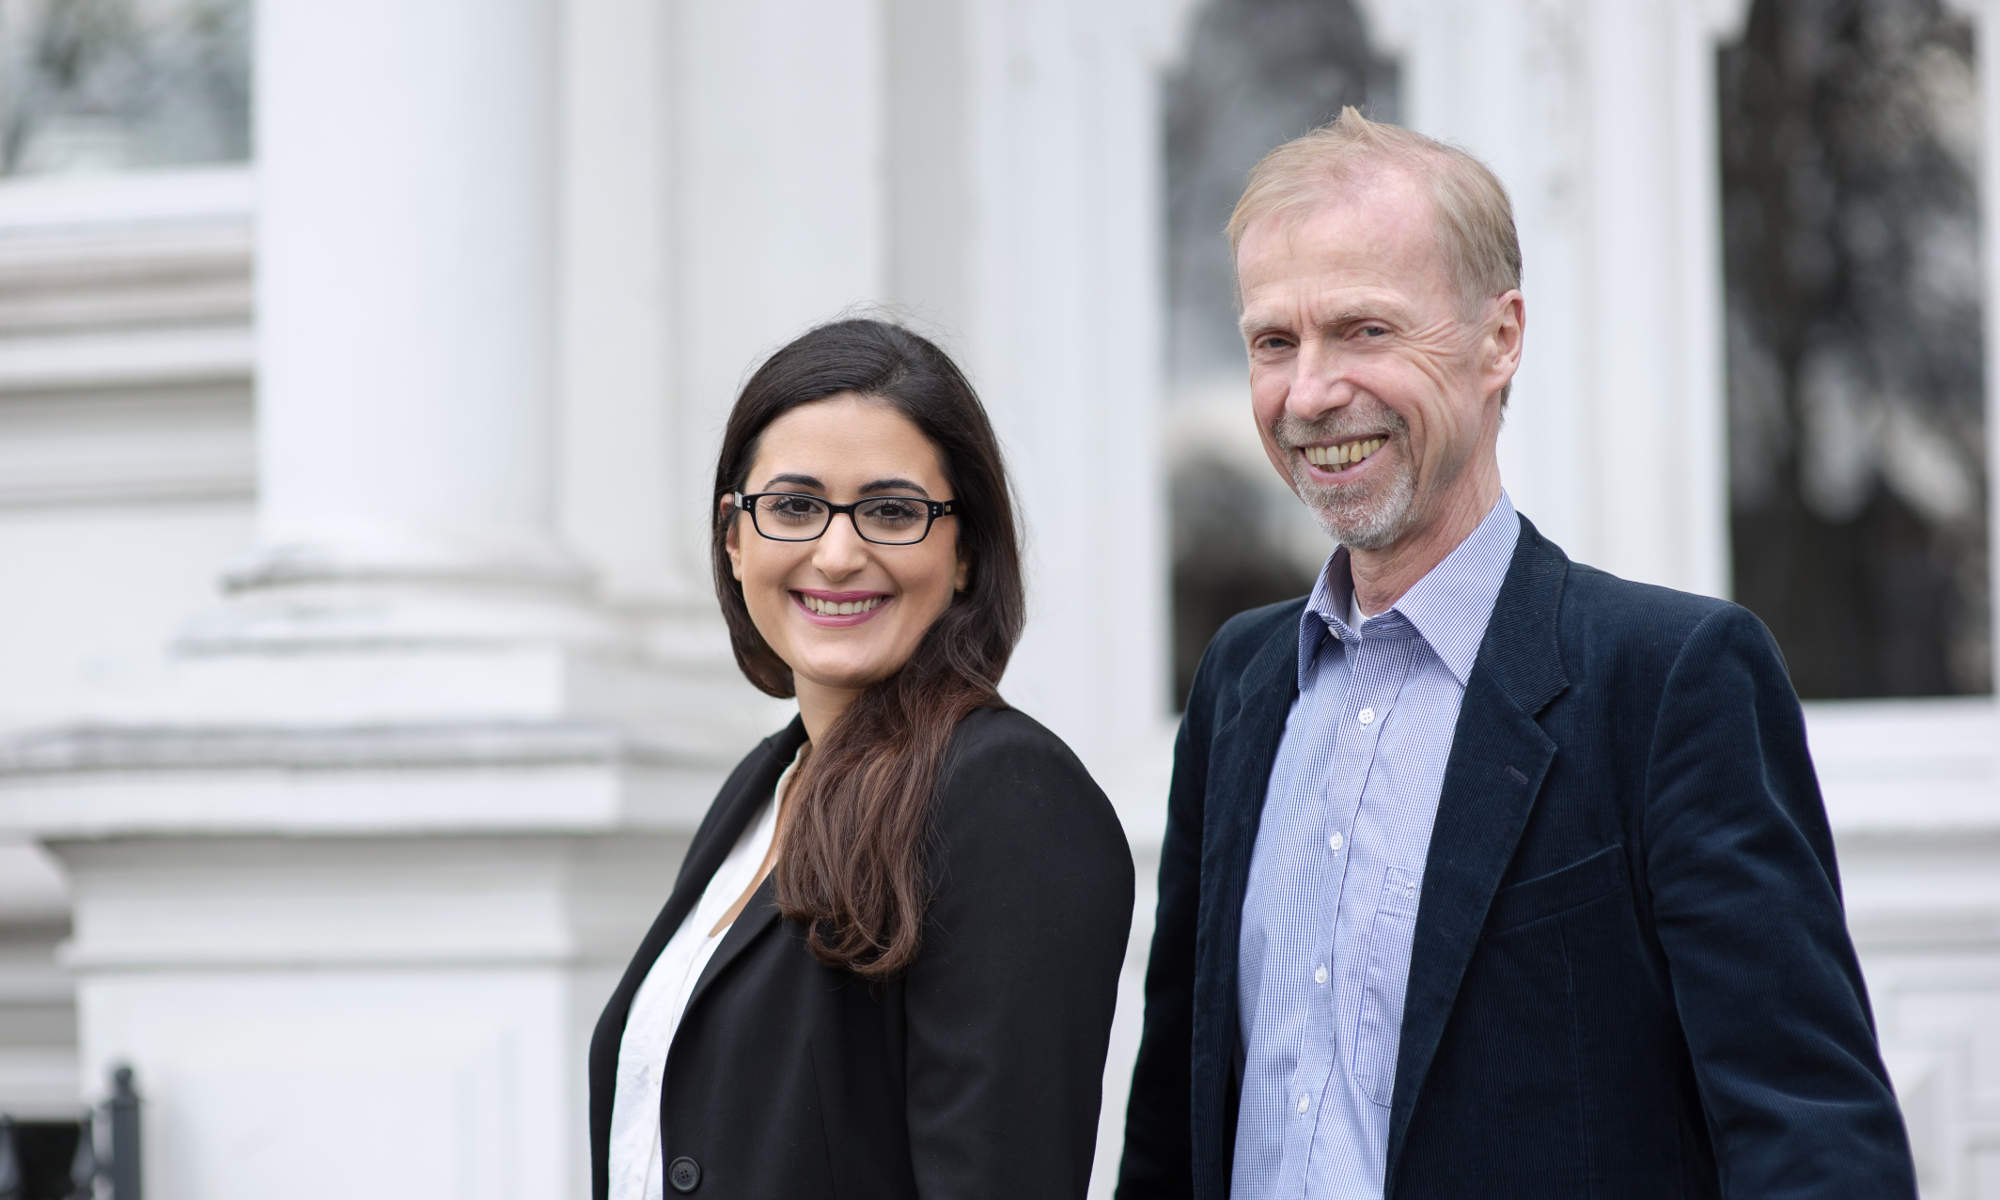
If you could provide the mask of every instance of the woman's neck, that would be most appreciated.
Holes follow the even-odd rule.
[[[847,709],[860,694],[860,690],[838,689],[808,684],[797,688],[796,696],[809,743],[819,744],[828,729]]]

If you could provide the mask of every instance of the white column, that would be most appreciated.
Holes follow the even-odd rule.
[[[660,670],[597,602],[557,534],[560,255],[557,66],[563,43],[557,0],[369,0],[337,5],[275,0],[258,6],[257,280],[259,547],[228,579],[228,598],[193,624],[159,681],[109,699],[87,720],[0,738],[0,839],[32,837],[54,854],[68,885],[75,925],[65,960],[76,984],[77,1099],[99,1092],[109,1062],[131,1062],[146,1102],[146,1190],[158,1200],[471,1196],[534,1198],[586,1194],[584,1055],[595,1014],[657,905],[724,768],[770,726],[705,670]],[[641,339],[629,329],[596,349],[628,354]]]
[[[1521,509],[1573,556],[1631,577],[1713,594],[1727,590],[1727,529],[1714,50],[1747,12],[1747,0],[1660,5],[1624,0],[1501,0],[1470,7],[1438,0],[1405,4],[1366,0],[1372,27],[1402,61],[1406,124],[1465,147],[1491,165],[1509,189],[1523,245],[1529,336],[1500,444],[1503,478]]]
[[[193,644],[531,637],[584,642],[611,636],[576,601],[585,576],[555,538],[557,7],[549,0],[445,0],[413,6],[388,0],[336,5],[269,3],[257,11],[257,363],[261,546],[229,579],[237,599],[190,634]]]
[[[962,192],[972,197],[958,234],[968,251],[954,324],[963,330],[963,356],[993,418],[1009,459],[1026,528],[1029,601],[1028,627],[1006,682],[1007,696],[1067,738],[1108,787],[1146,770],[1171,705],[1166,683],[1166,575],[1157,410],[1164,386],[1159,338],[1160,146],[1158,71],[1181,20],[1164,6],[1124,3],[1077,6],[1049,0],[1016,3],[976,0],[964,6],[964,130],[938,152],[962,156]],[[1134,788],[1134,816],[1158,821],[1150,777]]]
[[[1079,5],[1053,0],[896,0],[891,61],[891,265],[898,300],[942,333],[979,389],[1004,445],[1026,529],[1029,606],[1028,628],[1002,688],[1009,699],[1067,738],[1117,805],[1134,849],[1140,893],[1104,1078],[1104,1103],[1091,1195],[1108,1197],[1115,1175],[1139,1019],[1170,754],[1162,479],[1159,446],[1162,356],[1160,75],[1194,5],[1134,0]]]

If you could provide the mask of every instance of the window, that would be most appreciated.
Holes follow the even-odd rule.
[[[119,171],[145,167],[240,162],[250,158],[251,120],[250,0],[0,0],[0,176]]]
[[[1739,41],[1721,48],[1718,75],[1727,329],[1730,519],[1735,596],[1773,628],[1804,699],[1991,694],[1992,686],[1979,144],[1980,94],[1972,26],[1936,0],[1757,0]]]
[[[1165,441],[1171,562],[1172,705],[1178,709],[1208,639],[1236,611],[1305,593],[1331,546],[1265,459],[1251,425],[1244,354],[1236,330],[1234,270],[1222,232],[1249,170],[1266,151],[1328,120],[1350,103],[1378,120],[1397,120],[1395,67],[1374,53],[1355,5],[1294,0],[1210,0],[1196,16],[1179,66],[1167,75],[1165,86],[1167,435]]]

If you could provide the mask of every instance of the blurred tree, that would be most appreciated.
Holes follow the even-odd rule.
[[[1741,41],[1719,51],[1719,96],[1727,312],[1732,553],[1736,598],[1763,616],[1784,648],[1798,691],[1807,698],[1937,695],[1991,692],[1982,263],[1979,223],[1979,91],[1971,26],[1936,0],[1757,0]]]
[[[0,0],[0,176],[239,161],[250,158],[251,0]]]

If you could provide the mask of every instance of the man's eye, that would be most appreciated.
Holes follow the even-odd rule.
[[[1359,331],[1363,337],[1374,338],[1388,336],[1389,330],[1385,327],[1373,324],[1360,326]]]
[[[1277,334],[1267,334],[1259,337],[1253,341],[1252,346],[1254,350],[1283,350],[1290,345],[1289,339]]]

